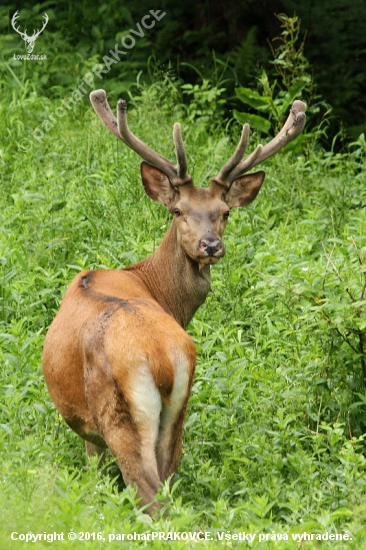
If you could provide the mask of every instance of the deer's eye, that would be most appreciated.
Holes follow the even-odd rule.
[[[177,208],[175,208],[174,210],[174,214],[177,218],[178,217],[182,215],[182,212]]]
[[[225,221],[229,218],[230,212],[231,211],[226,211],[223,215],[223,217]]]

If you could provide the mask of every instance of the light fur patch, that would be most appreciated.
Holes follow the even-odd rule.
[[[184,404],[188,392],[189,376],[189,361],[180,350],[171,349],[170,354],[172,358],[174,366],[174,384],[172,393],[170,397],[170,405],[163,404],[161,417],[160,430],[160,437],[163,439],[169,436],[170,430]]]

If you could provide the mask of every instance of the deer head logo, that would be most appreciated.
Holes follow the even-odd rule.
[[[11,23],[14,30],[19,33],[25,42],[26,49],[27,53],[31,54],[34,48],[35,42],[38,37],[43,31],[47,24],[49,19],[46,13],[44,15],[44,20],[42,28],[40,30],[34,31],[32,36],[27,36],[27,28],[23,33],[14,25],[18,17],[19,11],[17,11],[13,16]]]

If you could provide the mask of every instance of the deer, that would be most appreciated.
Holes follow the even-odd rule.
[[[43,372],[50,395],[57,409],[70,428],[85,440],[86,454],[102,460],[107,447],[116,461],[125,483],[134,487],[140,503],[149,514],[157,514],[163,505],[155,499],[160,488],[177,471],[182,449],[182,433],[196,365],[195,345],[185,329],[198,308],[203,304],[211,287],[210,268],[226,254],[222,237],[231,209],[248,205],[257,197],[265,176],[263,169],[249,174],[245,173],[273,155],[298,135],[304,127],[306,106],[300,99],[294,102],[287,120],[279,134],[264,146],[258,145],[252,153],[243,158],[249,139],[249,124],[244,125],[239,143],[234,153],[207,187],[195,187],[188,170],[188,163],[179,122],[174,124],[173,133],[177,161],[175,165],[152,149],[132,133],[127,123],[127,103],[120,98],[117,107],[117,119],[112,113],[104,90],[95,90],[90,95],[91,102],[100,120],[110,132],[142,158],[141,177],[146,193],[152,200],[162,203],[174,218],[160,244],[152,255],[122,269],[106,269],[84,270],[74,278],[46,335],[43,352]]]
[[[28,54],[32,53],[34,48],[35,42],[38,37],[43,31],[48,23],[49,19],[48,15],[45,12],[44,17],[44,21],[41,29],[37,31],[33,31],[33,35],[28,37],[27,33],[27,29],[23,32],[14,25],[19,16],[19,11],[16,11],[12,18],[11,24],[13,28],[22,38],[25,42],[26,50]]]

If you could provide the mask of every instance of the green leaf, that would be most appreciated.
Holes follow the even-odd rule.
[[[0,425],[4,430],[5,431],[10,435],[12,435],[13,432],[11,428],[8,424],[5,424],[1,423]]]
[[[306,84],[305,82],[297,82],[291,86],[284,96],[282,101],[283,101],[279,108],[281,112],[281,113],[285,113],[295,100],[298,99],[301,94],[302,90],[305,88]]]
[[[47,412],[44,406],[40,404],[34,404],[34,408],[39,412],[43,414],[47,414]]]
[[[334,521],[340,518],[348,517],[352,517],[353,515],[353,511],[349,509],[345,508],[338,508],[338,509],[333,512],[332,511],[331,518],[332,516],[332,521]]]
[[[258,109],[269,106],[270,101],[270,97],[261,96],[257,91],[246,88],[235,88],[235,92],[239,99],[244,103],[249,105],[254,108]]]
[[[55,202],[49,209],[49,212],[55,212],[59,211],[65,207],[66,205],[66,201]]]
[[[251,127],[264,133],[268,134],[271,127],[271,123],[269,121],[258,115],[256,115],[240,112],[236,110],[233,110],[233,116],[238,122],[242,124],[249,123]]]

